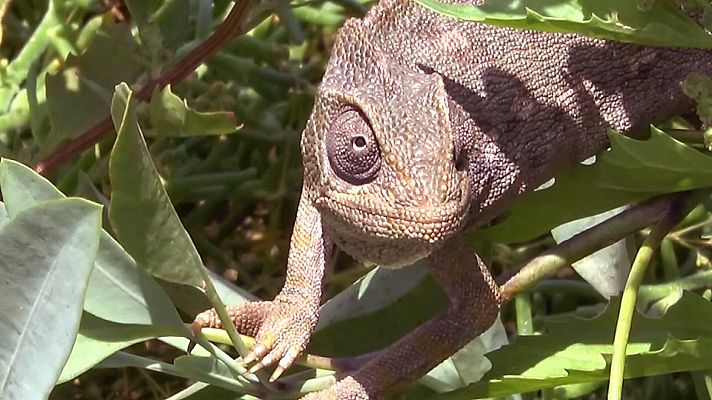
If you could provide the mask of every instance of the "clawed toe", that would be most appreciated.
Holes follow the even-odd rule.
[[[254,373],[266,367],[275,365],[275,369],[270,378],[270,382],[278,379],[293,363],[306,346],[310,334],[317,320],[317,315],[316,311],[289,303],[274,302],[259,302],[245,303],[229,307],[228,314],[240,333],[255,337],[256,343],[251,352],[243,358],[242,363],[248,369],[248,373]],[[194,336],[198,335],[203,327],[221,327],[222,324],[214,310],[208,310],[197,315],[190,328]],[[189,351],[193,349],[195,343],[191,342],[188,347]]]

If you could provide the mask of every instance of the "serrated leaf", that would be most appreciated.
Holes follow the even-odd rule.
[[[513,205],[507,218],[497,225],[477,232],[476,236],[490,241],[511,243],[523,241],[540,235],[565,222],[596,214],[659,194],[712,186],[712,155],[685,145],[656,128],[651,126],[651,137],[646,140],[638,140],[610,131],[611,149],[597,154],[595,163],[589,165],[579,164],[556,176],[555,183],[548,188],[527,193]]]
[[[513,2],[506,0],[491,0],[480,6],[445,4],[437,0],[414,0],[420,4],[442,14],[461,19],[494,25],[541,31],[575,33],[606,39],[650,45],[674,47],[691,47],[708,48],[712,47],[712,37],[702,28],[678,9],[675,3],[667,1],[646,1],[644,7],[640,1],[592,0],[532,0]]]
[[[97,32],[85,53],[79,56],[70,56],[57,73],[46,77],[47,104],[52,130],[43,146],[43,152],[49,151],[62,141],[73,138],[105,118],[110,109],[111,96],[114,86],[123,81],[134,82],[143,68],[137,56],[138,48],[131,34],[129,24],[115,24],[105,26]]]
[[[0,398],[16,399],[42,399],[47,397],[69,355],[79,324],[84,294],[99,243],[101,210],[99,206],[81,199],[64,199],[45,202],[18,214],[0,229],[0,280],[3,284],[3,300],[0,306],[0,335],[3,339],[0,348]]]
[[[138,268],[129,254],[106,232],[102,232],[94,268],[90,278],[84,302],[84,309],[100,318],[126,324],[152,324],[172,326],[176,329],[183,329],[183,324],[170,300],[158,284],[147,274]],[[63,194],[47,180],[26,166],[8,159],[3,159],[0,163],[0,183],[11,217],[28,208],[45,201],[66,198]]]
[[[607,379],[608,369],[612,352],[612,339],[620,301],[616,298],[611,302],[603,313],[594,319],[583,319],[572,316],[558,316],[545,319],[545,333],[537,336],[520,336],[513,343],[487,355],[493,366],[483,380],[464,389],[433,397],[439,399],[464,399],[501,396],[509,394],[539,390],[565,384],[593,382]],[[636,313],[631,331],[626,360],[626,378],[656,375],[681,371],[702,370],[712,368],[712,304],[696,294],[686,292],[680,301],[669,309],[661,319],[649,318]]]
[[[184,136],[217,135],[232,133],[236,131],[236,122],[233,114],[228,112],[199,112],[189,107],[185,101],[172,93],[170,84],[152,96],[149,110],[152,127],[156,134],[160,136]]]
[[[141,268],[155,276],[168,281],[201,287],[203,280],[198,269],[203,267],[202,262],[193,243],[181,223],[167,195],[157,171],[152,161],[137,121],[135,103],[131,98],[132,93],[126,84],[118,85],[112,104],[112,116],[118,134],[109,161],[110,177],[113,189],[109,214],[112,225],[119,241],[133,257]]]

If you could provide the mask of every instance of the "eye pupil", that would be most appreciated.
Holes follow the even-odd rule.
[[[366,139],[362,136],[357,136],[353,138],[352,143],[354,150],[360,151],[366,148],[366,143],[367,145]]]

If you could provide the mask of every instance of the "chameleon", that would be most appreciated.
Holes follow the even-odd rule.
[[[361,19],[349,18],[339,31],[309,119],[301,137],[304,170],[303,185],[289,248],[285,285],[275,299],[230,306],[227,311],[240,333],[256,337],[256,345],[244,361],[252,373],[267,366],[276,366],[270,380],[276,380],[305,349],[318,319],[325,265],[335,245],[361,262],[397,269],[424,259],[430,274],[448,296],[451,306],[338,380],[331,388],[306,395],[303,399],[373,400],[420,377],[488,328],[499,317],[500,291],[483,261],[467,246],[466,234],[501,214],[518,196],[550,179],[555,173],[608,147],[607,128],[629,135],[645,132],[651,124],[690,109],[694,104],[682,93],[681,84],[690,73],[712,73],[712,51],[700,49],[646,47],[571,34],[538,32],[490,26],[441,16],[409,0],[381,0]],[[213,309],[197,315],[192,330],[222,326]],[[481,0],[446,0],[448,4],[482,4]]]

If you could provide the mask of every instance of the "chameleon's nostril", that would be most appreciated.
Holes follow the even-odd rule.
[[[453,158],[456,170],[461,172],[467,169],[468,165],[468,160],[467,153],[464,148],[459,148],[459,146],[455,146]]]

